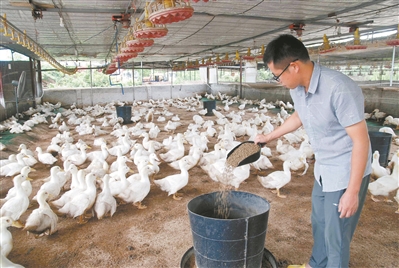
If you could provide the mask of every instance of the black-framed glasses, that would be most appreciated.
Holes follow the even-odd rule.
[[[291,64],[292,63],[300,59],[296,59],[292,61],[283,69],[283,71],[277,76],[273,75],[273,79],[278,82],[280,82],[280,78],[282,74],[286,71]]]

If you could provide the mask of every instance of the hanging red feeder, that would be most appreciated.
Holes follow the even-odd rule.
[[[152,39],[134,39],[132,40],[126,41],[126,45],[129,47],[148,47],[153,45],[154,44],[154,40]]]
[[[194,9],[190,6],[189,1],[179,0],[157,0],[152,2],[148,5],[149,19],[152,23],[157,24],[168,24],[185,20],[191,17],[194,13]]]
[[[150,21],[149,18],[149,8],[151,4],[147,1],[144,13],[145,15],[143,20],[136,19],[136,23],[133,26],[133,31],[134,37],[139,38],[160,38],[165,36],[168,32],[167,28],[163,25],[157,25]]]
[[[148,27],[144,28],[134,31],[134,36],[137,38],[160,38],[166,36],[168,32],[168,29],[165,27]]]
[[[327,49],[323,49],[319,50],[320,55],[321,54],[324,54],[332,52],[336,50],[336,47],[332,47],[334,48]]]
[[[104,73],[106,74],[110,74],[114,73],[117,69],[118,68],[107,68]]]
[[[119,63],[121,64],[127,61],[132,58],[137,57],[138,53],[120,53],[115,56],[114,60],[116,63],[119,59]]]
[[[128,46],[121,48],[121,52],[124,53],[139,53],[144,51],[144,47],[140,46],[141,47],[133,47]]]
[[[348,50],[358,50],[365,49],[368,47],[365,45],[347,45],[344,47]]]
[[[109,64],[103,71],[104,74],[111,74],[117,70],[118,68],[117,69],[116,64],[117,63],[113,62]]]
[[[399,46],[399,39],[394,39],[386,41],[386,44],[392,46]]]
[[[248,48],[247,53],[246,55],[242,56],[242,59],[247,61],[251,61],[255,60],[255,56],[251,55],[251,51],[250,48]]]

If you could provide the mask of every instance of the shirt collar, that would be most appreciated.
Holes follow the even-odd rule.
[[[320,65],[314,62],[313,63],[314,65],[312,74],[308,90],[308,93],[312,93],[313,94],[316,92],[319,79],[321,72],[321,70]]]

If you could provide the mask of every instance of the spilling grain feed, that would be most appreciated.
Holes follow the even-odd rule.
[[[260,146],[252,142],[245,142],[233,149],[233,150],[229,156],[227,157],[226,164],[231,166],[233,167],[237,167],[240,163],[241,162],[247,158],[259,152],[260,148]]]

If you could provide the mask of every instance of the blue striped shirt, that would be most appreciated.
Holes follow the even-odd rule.
[[[314,68],[307,94],[304,87],[300,86],[290,91],[294,106],[306,131],[315,154],[316,160],[314,170],[315,179],[320,183],[320,176],[322,179],[323,192],[329,192],[347,189],[350,179],[351,159],[353,143],[351,139],[344,128],[364,120],[364,97],[361,89],[355,82],[345,75],[337,71],[329,69],[314,63]],[[371,145],[369,145],[368,161],[365,171],[364,176],[371,173]]]

